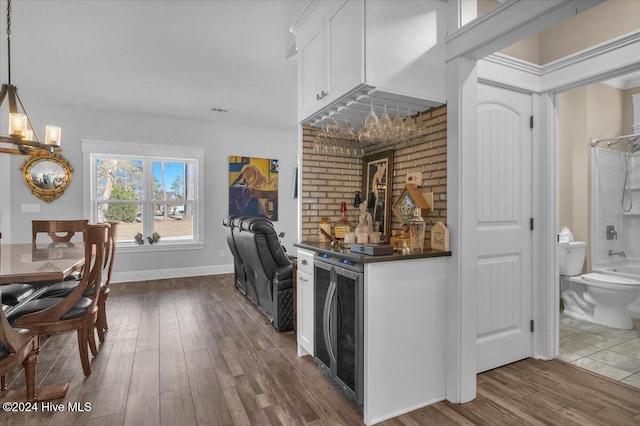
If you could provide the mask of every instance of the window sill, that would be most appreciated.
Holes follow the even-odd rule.
[[[194,250],[199,250],[203,249],[205,245],[204,242],[190,242],[188,243],[159,243],[151,245],[147,244],[142,245],[138,245],[134,243],[126,243],[117,246],[116,251],[119,253],[136,253],[160,251],[171,251]]]

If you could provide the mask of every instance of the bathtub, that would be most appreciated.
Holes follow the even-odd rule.
[[[591,269],[595,272],[605,273],[615,275],[623,276],[629,278],[640,280],[640,262],[618,262],[602,265],[594,265]]]

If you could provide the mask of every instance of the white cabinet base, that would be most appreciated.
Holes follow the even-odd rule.
[[[367,264],[365,270],[364,309],[364,420],[366,424],[373,424],[434,403],[446,398],[445,319],[446,284],[448,258],[438,258],[374,263]]]
[[[297,285],[297,294],[296,298],[297,308],[297,318],[296,322],[297,332],[297,352],[299,357],[309,355],[313,357],[314,353],[314,279],[313,275],[314,271],[313,257],[315,253],[307,250],[298,249],[298,258]]]

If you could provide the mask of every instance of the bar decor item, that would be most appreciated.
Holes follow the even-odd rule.
[[[431,248],[434,250],[449,251],[449,231],[447,227],[441,222],[437,222],[431,230]]]
[[[331,240],[331,221],[326,217],[322,217],[319,223],[319,241],[322,242],[330,242]]]
[[[423,252],[425,233],[426,224],[424,220],[421,216],[421,209],[417,206],[414,211],[414,215],[411,219],[409,225],[410,236],[411,242],[411,248],[413,252]]]
[[[389,255],[393,254],[393,249],[390,245],[384,244],[351,244],[351,253],[358,253],[372,256],[385,255]]]

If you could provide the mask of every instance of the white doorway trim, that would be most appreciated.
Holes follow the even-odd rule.
[[[534,151],[534,180],[538,185],[534,187],[534,198],[537,208],[534,212],[536,227],[534,238],[534,318],[536,326],[534,337],[534,356],[539,359],[552,359],[558,356],[559,348],[558,328],[559,324],[558,296],[559,292],[558,269],[555,236],[559,229],[559,180],[558,159],[559,143],[556,99],[558,94],[570,89],[619,76],[640,69],[640,30],[609,41],[545,65],[540,66],[496,53],[478,61],[478,80],[517,90],[534,92],[534,112],[535,120],[533,140],[536,147]]]
[[[475,398],[476,384],[475,320],[477,296],[474,273],[477,238],[471,225],[477,214],[475,210],[473,186],[465,185],[469,174],[473,175],[478,167],[468,158],[475,152],[477,93],[477,77],[482,71],[482,66],[475,59],[505,47],[551,25],[558,16],[550,16],[559,3],[570,3],[569,0],[546,1],[548,9],[539,12],[535,25],[527,26],[524,32],[518,22],[524,25],[532,19],[533,13],[524,13],[511,21],[514,25],[498,34],[487,31],[492,26],[471,24],[461,29],[450,28],[450,35],[447,39],[447,62],[448,134],[448,225],[451,230],[451,248],[454,253],[450,262],[447,315],[447,399],[452,402],[466,402]],[[523,72],[530,72],[524,81],[533,86],[521,88],[534,93],[534,143],[538,145],[534,151],[535,175],[534,200],[540,200],[536,204],[534,242],[534,319],[536,323],[534,338],[534,356],[543,359],[553,359],[558,353],[558,330],[559,314],[556,308],[559,287],[555,254],[555,234],[558,222],[558,164],[557,122],[555,100],[556,94],[574,87],[609,78],[640,68],[640,44],[634,40],[614,41],[605,49],[589,49],[592,57],[583,52],[540,68],[540,77],[536,83],[535,67],[525,66]],[[492,13],[491,25],[498,25],[507,18],[507,7],[503,4]],[[511,81],[505,74],[505,80],[498,83],[507,86],[519,86],[518,77]],[[459,1],[449,2],[451,16],[457,16]],[[599,2],[580,2],[592,6]],[[517,2],[505,2],[510,8]]]

